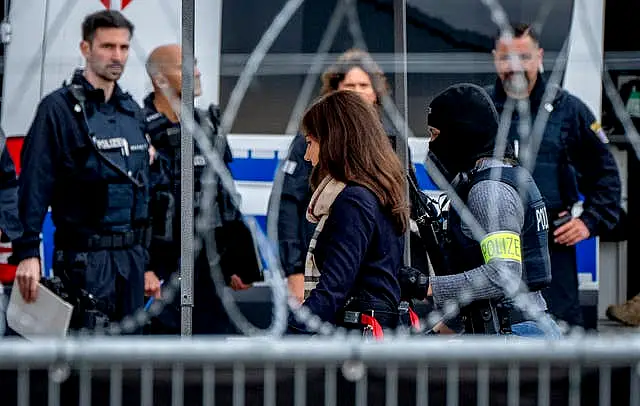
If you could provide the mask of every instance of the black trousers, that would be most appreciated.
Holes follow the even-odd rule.
[[[113,322],[121,321],[125,316],[133,314],[144,306],[144,274],[146,263],[146,253],[143,247],[139,245],[124,249],[104,250],[88,252],[67,251],[56,251],[53,267],[54,275],[62,277],[63,272],[71,285],[68,289],[83,289],[109,307],[109,320]],[[140,329],[132,332],[137,334]]]
[[[218,334],[222,335],[235,334],[236,330],[229,318],[217,293],[211,274],[206,252],[202,250],[198,255],[194,264],[194,305],[192,313],[192,335],[213,335]],[[181,331],[181,309],[180,292],[176,292],[173,302],[166,303],[161,313],[156,317],[152,318],[150,324],[145,330],[147,334],[162,335],[179,335]]]
[[[549,312],[556,318],[564,321],[573,326],[584,326],[582,311],[579,299],[576,252],[575,247],[569,247],[551,243],[550,248],[550,253],[552,277],[552,281],[550,286],[542,291],[544,297],[549,308]]]

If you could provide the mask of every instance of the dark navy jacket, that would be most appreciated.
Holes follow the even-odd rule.
[[[614,227],[618,221],[620,214],[621,186],[618,170],[614,158],[601,138],[601,129],[593,114],[583,102],[563,89],[559,89],[554,100],[550,105],[541,106],[546,84],[540,75],[530,97],[532,124],[540,108],[551,111],[546,125],[533,172],[533,176],[543,196],[552,221],[559,212],[569,209],[579,198],[578,192],[584,196],[584,211],[580,217],[588,228],[592,236],[597,235]],[[495,85],[488,89],[495,103],[498,113],[502,113],[507,97],[499,79]],[[517,127],[519,118],[515,108],[509,136],[511,141],[519,139]]]
[[[154,104],[154,94],[150,93],[144,100],[144,108],[150,139],[157,152],[158,165],[152,168],[153,185],[151,207],[153,214],[153,235],[150,248],[150,269],[154,270],[159,277],[167,280],[179,267],[181,220],[180,212],[181,192],[181,166],[180,147],[181,131],[179,123],[173,123],[165,116],[157,111]],[[217,212],[213,213],[214,219],[206,219],[213,224],[218,253],[220,254],[220,264],[227,283],[234,272],[247,284],[261,278],[261,269],[251,232],[244,222],[239,208],[234,203],[229,191],[225,190],[221,182],[216,182],[217,190],[216,194]],[[197,109],[195,119],[206,134],[228,169],[233,156],[225,137],[218,137],[219,111],[212,105],[207,111]],[[209,164],[196,144],[194,148],[194,217],[198,218],[200,211],[200,198],[203,187],[202,176]],[[173,209],[162,203],[168,194],[172,196]],[[208,277],[208,271],[201,274]],[[207,253],[202,249],[201,254]]]
[[[303,304],[322,320],[335,324],[340,324],[338,317],[350,297],[355,297],[367,308],[397,313],[400,296],[398,273],[403,261],[404,240],[403,235],[396,230],[388,214],[384,212],[378,200],[372,192],[362,186],[348,185],[337,197],[331,209],[331,213],[318,239],[314,253],[317,266],[321,274],[320,281]],[[295,330],[306,330],[304,326],[290,318],[290,326]]]
[[[130,153],[129,163],[136,165],[127,176],[127,167],[122,173],[111,169],[98,157],[76,100],[66,85],[43,98],[38,107],[33,121],[24,141],[21,158],[22,168],[19,180],[19,214],[24,229],[23,234],[13,245],[15,256],[18,261],[28,257],[40,257],[40,236],[44,218],[50,205],[57,234],[62,230],[84,235],[99,234],[106,230],[101,229],[104,218],[109,216],[109,205],[114,204],[123,209],[128,205],[128,215],[147,221],[147,201],[131,202],[125,194],[114,196],[102,181],[98,182],[92,178],[109,177],[106,181],[121,185],[132,184],[130,177],[140,184],[143,194],[148,192],[149,161],[148,144],[144,136],[144,123],[141,109],[128,93],[124,92],[116,85],[111,98],[105,103],[103,90],[94,88],[83,76],[81,71],[76,71],[71,82],[82,86],[86,99],[87,114],[91,118],[94,112],[98,111],[103,114],[105,128],[93,128],[94,132],[127,139]],[[137,226],[125,222],[119,223],[120,231]],[[141,212],[133,213],[137,202]],[[123,191],[124,187],[117,189]]]
[[[151,208],[153,216],[153,236],[150,247],[150,268],[154,270],[159,278],[167,280],[178,268],[180,253],[181,213],[180,209],[181,195],[181,128],[180,123],[173,123],[163,114],[158,112],[154,104],[155,93],[149,93],[144,100],[144,110],[148,134],[156,151],[157,164],[152,169],[152,197]],[[207,164],[196,143],[194,141],[194,212],[197,217],[199,201],[197,198],[202,187],[201,177]],[[230,148],[225,143],[225,149],[222,159],[227,166],[232,159]],[[165,192],[171,195],[173,207],[162,204],[162,196]],[[200,124],[199,115],[196,113],[196,121]],[[206,132],[210,128],[202,123]],[[211,120],[216,121],[217,117],[212,117]]]
[[[285,276],[304,273],[304,264],[310,241],[316,226],[306,220],[305,215],[312,193],[309,183],[312,167],[311,163],[304,160],[306,149],[306,142],[303,134],[298,134],[293,138],[290,148],[288,157],[283,167],[284,175],[278,217],[278,233],[280,256]],[[381,114],[381,122],[395,151],[398,133],[391,121],[385,114]],[[412,264],[427,260],[416,250],[412,250]],[[409,172],[415,184],[418,184],[413,165],[409,162]]]
[[[306,148],[306,142],[303,134],[297,134],[292,141],[288,158],[283,167],[284,177],[278,215],[278,237],[281,262],[286,276],[304,273],[304,267],[305,257],[316,225],[306,221],[305,214],[312,194],[309,182],[312,166],[310,162],[304,160]]]

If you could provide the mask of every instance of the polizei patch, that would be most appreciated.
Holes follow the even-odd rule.
[[[121,137],[116,138],[108,138],[102,139],[94,138],[95,144],[98,149],[103,150],[118,149],[128,147],[128,143],[126,139]]]
[[[520,236],[516,233],[504,231],[488,234],[480,243],[481,248],[485,263],[490,263],[488,262],[494,259],[498,259],[513,260],[518,262],[522,262]]]

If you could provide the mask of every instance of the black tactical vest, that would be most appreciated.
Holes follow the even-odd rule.
[[[152,144],[167,161],[169,178],[162,185],[154,185],[152,206],[153,216],[153,237],[152,247],[162,247],[164,251],[173,252],[173,257],[168,261],[172,263],[179,259],[180,225],[181,148],[181,135],[180,124],[172,122],[153,108],[152,99],[148,98],[145,102],[146,126]],[[226,190],[218,179],[214,179],[217,190],[216,195],[217,212],[212,213],[214,217],[205,219],[213,225],[217,249],[220,254],[220,264],[226,279],[235,273],[246,283],[262,280],[262,267],[251,232],[244,222],[240,209],[235,203],[230,192]],[[206,110],[196,109],[196,122],[205,133],[219,157],[227,164],[233,159],[225,137],[218,136],[219,114],[217,107],[212,105]],[[203,175],[208,167],[208,160],[194,144],[194,218],[198,217],[203,189]],[[173,264],[163,264],[172,268]]]
[[[517,191],[522,190],[520,195],[523,199],[525,210],[524,225],[519,242],[514,239],[505,239],[498,241],[493,241],[489,238],[482,247],[477,241],[464,235],[460,216],[454,210],[450,210],[448,222],[449,232],[449,240],[446,246],[448,263],[453,274],[459,274],[485,264],[485,256],[491,256],[493,251],[508,254],[518,249],[517,244],[520,244],[523,268],[522,278],[530,291],[536,291],[548,286],[551,280],[551,271],[548,250],[548,235],[549,223],[546,209],[543,199],[532,178],[527,171],[520,167],[502,167],[499,181],[507,184]],[[471,174],[468,182],[458,187],[456,191],[463,201],[467,201],[469,191],[476,184],[491,177],[491,167]]]
[[[180,199],[181,181],[181,131],[180,124],[171,122],[166,116],[148,107],[145,109],[147,132],[153,146],[166,158],[170,175],[168,180],[169,186],[167,191],[172,196],[163,196],[161,191],[159,198],[168,201],[161,206],[170,206],[179,214],[179,207],[177,203]],[[196,122],[211,141],[213,146],[227,164],[231,159],[230,152],[227,147],[226,139],[217,136],[217,129],[219,125],[219,112],[214,105],[207,110],[196,109]],[[194,145],[193,167],[194,187],[194,208],[197,216],[200,207],[203,175],[207,166],[207,160],[198,147]],[[240,217],[237,208],[229,208],[229,199],[218,198],[218,202],[221,206],[220,211],[225,218],[229,217],[229,210],[234,212],[229,219],[236,220]],[[218,185],[218,194],[228,195],[221,185]],[[179,231],[179,224],[174,224],[173,231]],[[173,220],[178,220],[180,216],[176,215]],[[158,231],[158,227],[153,228]]]
[[[64,180],[65,185],[71,185],[76,190],[69,196],[73,201],[72,205],[80,205],[91,208],[93,213],[90,217],[88,226],[99,234],[124,232],[147,225],[148,218],[149,192],[149,145],[144,133],[141,120],[134,102],[130,99],[123,100],[118,107],[108,103],[103,103],[99,106],[84,103],[86,99],[82,85],[70,84],[69,90],[78,103],[74,109],[79,121],[84,122],[88,133],[84,145],[79,146],[75,154],[81,161],[79,169],[71,174],[70,178]]]

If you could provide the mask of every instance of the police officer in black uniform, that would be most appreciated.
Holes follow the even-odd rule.
[[[514,25],[514,37],[510,45],[502,37],[497,39],[494,55],[498,78],[489,91],[500,115],[509,103],[529,97],[532,124],[539,113],[549,114],[535,162],[533,176],[545,200],[552,228],[550,242],[553,283],[543,292],[554,316],[572,325],[580,326],[584,324],[579,301],[575,244],[612,229],[618,222],[620,213],[621,185],[617,166],[611,153],[606,146],[607,140],[599,123],[586,105],[576,97],[559,88],[551,89],[557,92],[551,102],[542,101],[547,84],[539,72],[543,51],[540,47],[536,33],[527,24]],[[516,147],[521,161],[530,148],[529,137],[520,135],[518,129],[520,118],[516,107],[513,112],[509,137]],[[520,60],[520,66],[512,66],[509,50]],[[576,203],[583,199],[582,212]]]
[[[38,285],[41,276],[40,235],[45,214],[50,205],[55,228],[55,247],[54,274],[62,280],[66,292],[77,304],[71,327],[90,328],[120,320],[143,306],[144,294],[143,275],[147,258],[150,153],[144,130],[144,119],[140,108],[128,93],[123,92],[117,84],[127,59],[134,26],[119,11],[107,10],[88,15],[82,24],[82,40],[80,48],[86,62],[84,70],[76,70],[70,83],[46,96],[39,104],[34,120],[24,141],[19,193],[19,214],[25,233],[14,242],[14,255],[20,260],[16,276],[17,284],[24,299],[29,302],[36,301]]]
[[[554,330],[550,334],[559,335],[557,327],[546,314],[546,304],[540,292],[551,280],[548,244],[548,224],[544,202],[529,173],[517,165],[513,149],[508,145],[503,157],[494,157],[498,124],[498,115],[487,92],[476,85],[460,84],[449,88],[434,98],[430,105],[429,124],[435,128],[430,141],[430,158],[446,176],[481,228],[474,231],[474,225],[460,216],[461,208],[454,203],[448,212],[446,235],[442,242],[447,265],[433,269],[436,275],[429,280],[435,306],[444,310],[449,300],[461,306],[460,317],[444,321],[448,328],[458,332],[488,334],[544,335],[545,331],[538,323],[543,322]],[[515,297],[525,301],[526,305],[522,307]]]
[[[179,114],[172,103],[179,102],[181,89],[181,47],[176,44],[167,44],[154,49],[148,58],[147,69],[155,90],[145,98],[144,104],[148,134],[157,153],[158,167],[164,166],[164,170],[152,171],[154,179],[152,195],[153,233],[150,251],[150,266],[145,275],[145,284],[149,292],[160,285],[160,280],[168,281],[172,274],[178,270],[180,257],[181,145],[181,135]],[[220,255],[220,266],[226,283],[236,290],[247,289],[250,283],[261,278],[261,268],[250,231],[243,221],[239,208],[233,203],[230,192],[223,187],[221,182],[215,182],[217,210],[212,215],[216,218],[206,219],[208,224],[213,224],[217,251]],[[229,320],[219,298],[210,272],[209,257],[206,249],[202,248],[196,254],[194,273],[194,297],[193,334],[229,334],[237,332]],[[211,104],[207,110],[196,109],[196,121],[211,141],[213,147],[227,166],[232,160],[232,154],[225,137],[218,135],[220,115],[218,107]],[[160,315],[152,321],[149,332],[155,334],[180,334],[179,300],[168,304]],[[194,148],[194,203],[195,217],[199,216],[203,187],[203,176],[209,164],[196,144]],[[201,95],[200,70],[195,66],[194,77],[194,93],[196,97]]]
[[[287,159],[282,166],[284,175],[278,210],[278,234],[280,257],[284,272],[290,282],[290,287],[294,288],[295,280],[304,275],[305,257],[314,231],[315,225],[306,220],[305,215],[312,193],[309,181],[312,169],[311,163],[303,159],[307,146],[303,134],[297,134],[292,141]]]

